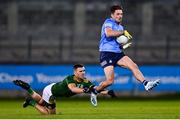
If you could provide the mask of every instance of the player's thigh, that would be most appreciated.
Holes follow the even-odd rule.
[[[120,66],[125,67],[123,68],[133,69],[138,66],[131,60],[132,59],[127,56],[125,56],[123,57],[119,60],[118,60],[117,64]]]
[[[38,104],[43,105],[44,101],[42,98],[41,98],[39,102],[38,103]]]
[[[49,85],[44,88],[42,96],[42,99],[48,103],[51,104],[55,103],[55,98],[52,94],[51,89],[54,84],[55,83],[53,83]]]
[[[47,103],[47,102],[42,99],[40,100],[41,102],[41,106],[44,106],[50,115],[51,114],[56,114],[56,103],[55,102],[52,104]]]
[[[112,81],[113,83],[114,79],[114,66],[110,65],[112,66],[108,66],[104,68],[104,72],[107,80]]]

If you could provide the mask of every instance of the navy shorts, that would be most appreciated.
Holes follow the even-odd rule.
[[[112,66],[116,67],[117,66],[117,62],[123,57],[126,55],[122,52],[121,53],[107,52],[100,52],[100,63],[103,68],[107,67],[108,66]]]

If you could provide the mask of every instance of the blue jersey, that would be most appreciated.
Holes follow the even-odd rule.
[[[122,51],[122,47],[118,42],[117,44],[116,37],[107,37],[105,31],[106,28],[108,27],[115,31],[119,31],[124,30],[123,26],[119,24],[114,20],[111,18],[107,18],[109,19],[106,19],[102,27],[101,32],[101,38],[99,47],[99,51],[104,51],[117,53],[121,53]]]

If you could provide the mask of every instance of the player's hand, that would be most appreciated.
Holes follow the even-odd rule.
[[[91,92],[90,89],[91,88],[85,87],[83,89],[84,94],[85,93],[90,93]]]
[[[91,93],[92,91],[94,94],[98,94],[97,90],[96,90],[94,85],[93,85],[89,87]]]
[[[128,39],[132,39],[132,37],[128,31],[126,30],[124,30],[124,34]]]
[[[130,42],[128,43],[127,43],[123,45],[123,49],[125,49],[131,46],[132,43]]]
[[[89,93],[94,92],[92,93],[97,94],[98,93],[94,87],[96,86],[93,85],[91,86],[88,88],[89,87],[84,87],[83,90],[84,93]]]

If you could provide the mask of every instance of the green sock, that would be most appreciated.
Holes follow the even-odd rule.
[[[32,95],[34,91],[30,88],[26,91],[31,95]]]
[[[34,107],[36,105],[36,101],[34,100],[32,100],[28,103],[30,103],[30,105]]]

